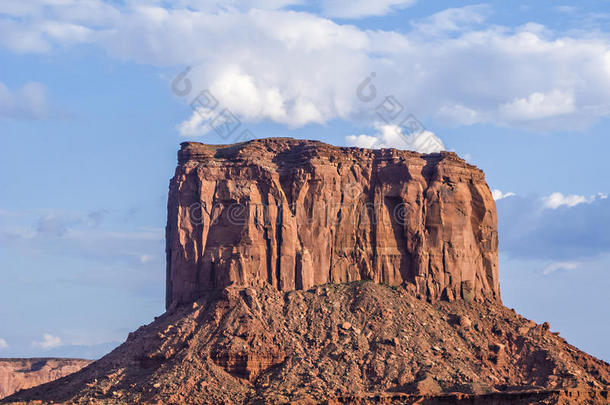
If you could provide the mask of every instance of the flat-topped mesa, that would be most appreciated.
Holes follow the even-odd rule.
[[[497,252],[497,222],[495,204],[482,171],[449,152],[427,154],[391,149],[374,150],[331,146],[320,142],[285,138],[269,138],[231,145],[208,145],[186,142],[178,153],[179,164],[170,185],[166,234],[167,272],[166,305],[187,303],[208,292],[232,285],[252,286],[267,283],[281,290],[307,289],[320,284],[370,280],[395,286],[402,284],[431,301],[442,299],[491,300],[500,301]]]

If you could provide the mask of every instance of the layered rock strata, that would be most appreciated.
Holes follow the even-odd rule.
[[[283,291],[306,289],[322,284],[369,280],[394,286],[404,284],[432,302],[441,299],[500,300],[497,257],[497,224],[495,204],[482,171],[449,152],[426,154],[390,149],[375,150],[332,146],[324,143],[286,138],[269,138],[231,145],[210,145],[186,142],[178,153],[178,166],[170,185],[166,234],[167,274],[166,306],[189,302],[209,292],[229,286],[258,286],[269,284]]]
[[[36,386],[60,378],[77,371],[91,363],[91,360],[73,359],[49,358],[9,358],[5,359],[0,359],[0,399],[20,390]]]

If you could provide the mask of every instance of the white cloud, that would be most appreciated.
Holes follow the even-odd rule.
[[[380,143],[380,138],[377,136],[373,136],[362,134],[360,135],[350,135],[346,136],[346,140],[349,145],[367,149],[374,148]]]
[[[46,87],[40,83],[32,82],[27,83],[17,90],[13,91],[9,90],[4,84],[0,82],[0,118],[19,119],[41,119],[47,117],[49,113],[49,108],[47,100]]]
[[[47,52],[59,45],[70,45],[93,41],[95,36],[96,31],[84,25],[58,20],[48,20],[42,17],[38,17],[33,21],[26,18],[24,21],[18,22],[9,18],[0,18],[0,45],[19,53],[40,52]]]
[[[5,339],[1,338],[0,339],[0,349],[8,348],[8,344]]]
[[[19,52],[46,52],[56,47],[86,42],[96,44],[117,58],[176,69],[193,66],[188,78],[193,90],[181,99],[188,103],[202,90],[210,89],[221,104],[245,122],[269,120],[295,127],[338,119],[355,120],[371,126],[375,119],[374,109],[383,97],[391,93],[424,122],[432,116],[451,125],[483,123],[547,131],[586,128],[610,113],[610,39],[601,33],[559,35],[539,24],[527,24],[516,28],[489,24],[485,17],[494,10],[485,5],[448,9],[411,23],[414,29],[404,32],[363,29],[310,13],[284,9],[301,1],[258,1],[221,3],[213,1],[177,2],[167,8],[160,7],[161,2],[106,3],[95,0],[86,2],[41,0],[28,3],[7,0],[0,7],[9,14],[0,18],[0,45]],[[361,16],[383,14],[412,2],[395,0],[378,2],[327,2],[320,5],[328,15]],[[355,96],[356,87],[372,72],[376,72],[374,84],[378,98],[365,104]],[[194,115],[177,127],[184,136],[201,135],[204,131]]]
[[[458,104],[446,105],[441,105],[436,113],[436,116],[447,123],[453,125],[471,125],[486,120],[482,116],[480,112],[457,103]]]
[[[526,98],[516,98],[512,101],[504,104],[500,106],[500,113],[509,120],[533,120],[567,114],[574,112],[575,108],[573,96],[557,89],[547,93],[535,92],[531,94]]]
[[[376,135],[350,135],[345,138],[348,145],[366,148],[393,148],[411,150],[422,153],[428,153],[439,152],[445,149],[444,145],[440,139],[433,133],[427,130],[410,134],[404,134],[400,127],[396,125],[378,124],[375,126],[378,131]]]
[[[199,110],[193,112],[190,117],[190,118],[182,122],[176,126],[176,128],[181,136],[187,137],[196,136],[200,136],[204,135],[210,131],[210,129],[208,125],[204,115]],[[212,115],[209,112],[208,115]]]
[[[608,255],[610,251],[610,233],[606,231],[610,226],[610,200],[597,196],[591,204],[582,203],[573,208],[544,209],[543,202],[534,196],[522,196],[518,198],[511,198],[503,200],[502,209],[498,210],[498,226],[502,233],[501,238],[502,242],[500,248],[502,252],[512,258],[537,258],[549,260],[549,262],[570,261],[576,260],[580,262],[585,258],[592,258],[602,254]]]
[[[62,343],[60,338],[47,333],[44,333],[41,341],[36,341],[32,342],[32,346],[34,347],[38,347],[45,350],[57,347],[61,345]]]
[[[544,208],[556,209],[563,206],[569,207],[573,207],[577,205],[586,203],[589,204],[597,200],[598,199],[603,200],[608,198],[608,195],[603,193],[598,193],[587,197],[580,195],[564,195],[559,192],[555,192],[548,196],[543,198]]]
[[[544,275],[548,275],[561,270],[573,270],[577,269],[582,266],[581,265],[580,263],[576,262],[555,262],[546,266],[542,271]]]
[[[374,1],[368,0],[324,0],[322,3],[322,13],[330,17],[347,18],[360,18],[372,16],[379,16],[388,14],[397,9],[408,7],[416,3],[416,0],[378,0]]]
[[[236,12],[234,11],[244,12],[252,9],[271,10],[277,10],[297,5],[303,5],[307,3],[305,0],[175,0],[171,2],[173,8],[180,9],[189,8],[187,9],[208,13]],[[157,0],[150,0],[148,1],[141,1],[140,4],[157,6],[164,2]]]
[[[61,23],[54,21],[48,21],[41,26],[42,30],[50,39],[66,44],[85,42],[90,39],[91,35],[93,34],[93,30],[84,26],[70,23]]]
[[[586,197],[578,195],[564,195],[559,192],[555,192],[549,196],[544,198],[544,206],[547,208],[556,209],[562,206],[572,207],[583,203],[587,203],[588,201]]]
[[[96,27],[106,25],[117,19],[120,14],[119,10],[104,1],[98,0],[29,0],[25,2],[18,0],[3,0],[0,4],[0,14],[4,14],[15,19],[21,18],[25,20],[33,18],[41,19],[43,18],[52,21],[62,21],[74,23],[91,25]]]
[[[498,200],[517,195],[513,192],[508,192],[504,193],[500,190],[499,189],[495,189],[492,191],[492,195],[493,199],[497,201]]]
[[[428,35],[439,35],[454,32],[458,32],[463,31],[467,28],[482,23],[486,20],[486,16],[491,13],[491,9],[489,5],[480,4],[482,5],[473,5],[457,8],[451,8],[441,11],[419,21],[413,23],[419,32]]]

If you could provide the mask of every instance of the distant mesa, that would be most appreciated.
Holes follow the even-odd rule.
[[[91,360],[73,359],[49,358],[33,358],[21,359],[17,358],[5,359],[0,359],[0,399],[20,390],[30,388],[47,382],[52,381],[78,371],[92,362]]]

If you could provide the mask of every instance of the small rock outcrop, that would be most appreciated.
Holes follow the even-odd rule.
[[[321,142],[280,138],[269,138],[231,145],[210,145],[186,142],[178,153],[178,166],[170,185],[166,234],[167,274],[166,305],[187,303],[207,293],[229,286],[258,286],[269,284],[282,291],[303,290],[322,284],[369,280],[393,286],[404,284],[431,302],[441,299],[500,300],[497,255],[497,224],[495,204],[482,171],[449,152],[426,154],[390,149],[375,150],[332,146]]]

